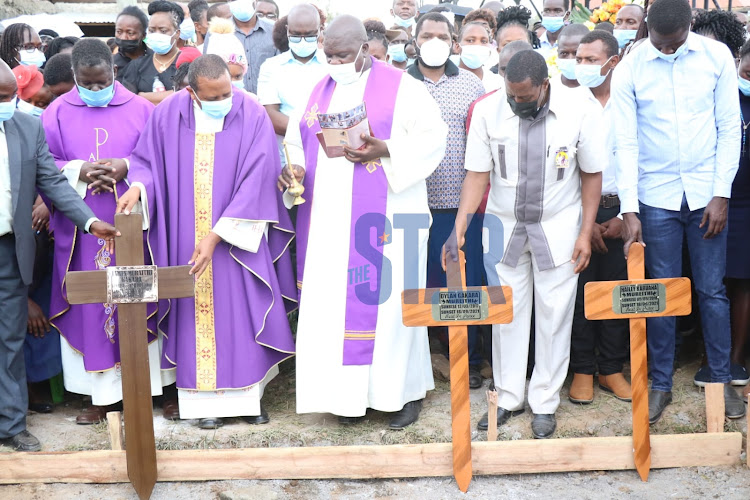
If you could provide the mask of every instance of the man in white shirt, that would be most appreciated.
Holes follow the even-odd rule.
[[[543,5],[541,24],[546,30],[540,37],[540,49],[535,49],[547,59],[554,49],[558,47],[558,39],[561,33],[561,29],[565,26],[565,23],[570,14],[570,0],[544,0]]]
[[[644,242],[646,266],[652,278],[678,277],[682,270],[682,241],[686,237],[691,260],[694,283],[697,290],[711,382],[725,383],[725,414],[732,419],[745,415],[744,405],[731,386],[729,305],[723,280],[726,265],[727,203],[738,166],[741,140],[737,72],[732,55],[724,44],[690,32],[692,10],[684,0],[655,0],[648,12],[649,39],[633,49],[618,67],[612,82],[612,111],[616,121],[617,186],[626,228],[625,255],[633,242]],[[649,419],[652,424],[659,420],[665,407],[670,403],[675,345],[675,317],[648,319],[648,345],[651,364],[652,388],[649,398]]]
[[[556,428],[555,412],[560,402],[559,392],[567,374],[570,345],[570,336],[578,274],[587,267],[591,251],[591,234],[601,191],[602,148],[601,110],[578,94],[550,87],[545,59],[535,51],[521,51],[508,62],[505,79],[506,93],[496,92],[476,103],[468,135],[465,165],[468,172],[464,180],[454,233],[446,243],[443,258],[456,258],[456,249],[464,245],[468,217],[476,212],[491,178],[491,184],[484,222],[491,235],[485,242],[485,267],[489,285],[509,285],[513,290],[514,319],[510,325],[493,325],[494,382],[498,392],[498,425],[523,412],[532,300],[534,304],[536,337],[535,365],[529,386],[528,402],[533,413],[532,432],[535,438],[549,438]],[[478,424],[480,430],[488,428],[486,413]],[[494,248],[501,240],[503,248]]]

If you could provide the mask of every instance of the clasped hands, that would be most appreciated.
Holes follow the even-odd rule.
[[[126,177],[128,170],[125,160],[118,158],[110,158],[106,159],[101,159],[94,162],[84,162],[81,168],[79,176],[79,180],[88,184],[87,189],[91,191],[93,195],[103,192],[114,192],[114,187],[116,183],[122,180]]]

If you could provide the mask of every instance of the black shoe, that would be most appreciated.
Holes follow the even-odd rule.
[[[0,439],[0,444],[11,447],[16,451],[29,452],[34,452],[41,451],[41,445],[38,439],[26,430],[24,430],[14,436],[9,438]]]
[[[746,410],[743,400],[737,393],[735,389],[729,384],[724,384],[725,416],[730,419],[737,419],[745,416]]]
[[[499,427],[504,424],[512,417],[523,414],[525,410],[523,408],[519,410],[511,411],[498,407],[497,412],[497,426]],[[478,430],[485,431],[488,429],[488,413],[485,413],[479,421],[477,425]]]
[[[667,392],[655,390],[651,390],[648,397],[649,407],[649,424],[653,425],[660,419],[664,410],[672,401],[672,392]]]
[[[551,437],[556,428],[556,420],[554,414],[534,414],[531,426],[533,437],[536,439],[545,439]]]
[[[338,423],[341,425],[354,425],[359,423],[365,418],[363,417],[354,417],[338,416]]]
[[[389,428],[393,430],[401,430],[417,421],[422,407],[422,400],[407,402],[403,408],[394,414],[389,424]]]
[[[480,370],[478,366],[469,366],[469,385],[470,389],[477,389],[483,386],[483,378],[481,374]]]
[[[31,412],[48,414],[53,412],[53,406],[48,403],[29,403],[29,409]]]
[[[241,417],[244,421],[252,425],[266,424],[270,422],[270,419],[268,414],[261,404],[261,411],[260,415],[254,416],[245,416]]]
[[[201,418],[198,423],[198,427],[201,429],[216,429],[223,426],[223,420],[220,418]]]

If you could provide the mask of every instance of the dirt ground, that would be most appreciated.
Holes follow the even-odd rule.
[[[750,499],[750,470],[744,466],[653,471],[649,483],[641,483],[634,471],[513,476],[476,478],[467,495],[461,495],[451,478],[356,481],[246,481],[157,484],[153,499],[220,498],[226,500],[288,498],[551,498],[711,498]],[[450,398],[448,382],[436,379],[436,390],[428,393],[419,422],[403,431],[387,431],[388,415],[372,411],[361,424],[350,427],[339,426],[334,416],[321,414],[295,414],[293,362],[282,365],[281,374],[267,387],[264,403],[271,417],[270,424],[254,427],[236,419],[228,419],[222,428],[209,431],[198,429],[194,420],[170,422],[163,419],[159,407],[155,407],[155,428],[158,449],[185,449],[430,443],[450,441]],[[596,388],[594,404],[584,406],[571,404],[567,398],[568,380],[557,415],[558,423],[556,438],[592,436],[622,436],[631,434],[630,404],[622,402]],[[106,425],[77,426],[74,418],[86,401],[69,394],[65,404],[57,406],[53,414],[31,414],[27,426],[41,441],[46,452],[109,449]],[[655,434],[706,432],[704,396],[692,383],[692,378],[699,365],[694,354],[677,369],[674,379],[673,402],[651,431]],[[13,485],[0,487],[0,498],[15,499],[73,498],[114,500],[137,498],[128,484],[116,485]],[[531,413],[521,415],[499,429],[499,440],[532,439],[530,428]],[[487,409],[486,395],[489,379],[484,386],[471,392],[473,440],[486,440],[486,433],[476,431],[475,423]],[[747,433],[746,419],[725,422],[725,430]]]

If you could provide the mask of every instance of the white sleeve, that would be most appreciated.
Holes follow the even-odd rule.
[[[145,187],[142,183],[138,182],[133,182],[131,187],[138,187],[140,191],[140,201],[134,208],[133,213],[142,213],[142,228],[144,231],[149,229],[150,225],[150,216],[147,196]]]
[[[63,175],[65,176],[69,183],[76,191],[81,198],[84,200],[87,192],[87,184],[79,179],[82,166],[85,162],[82,160],[72,160],[65,165],[62,170]]]
[[[466,170],[476,172],[492,172],[494,165],[493,156],[491,148],[490,138],[485,117],[483,112],[484,106],[481,102],[474,105],[473,113],[471,119],[470,127],[467,134],[467,140],[464,165]]]
[[[606,128],[602,118],[603,113],[601,106],[588,101],[583,109],[584,115],[582,120],[576,154],[577,164],[581,171],[587,173],[597,173],[601,172],[607,167],[608,157],[610,153],[606,147],[601,147],[607,143],[606,132]]]
[[[226,242],[232,245],[252,253],[257,253],[261,240],[267,233],[267,228],[268,224],[264,221],[254,221],[224,217],[221,217],[212,231]]]

